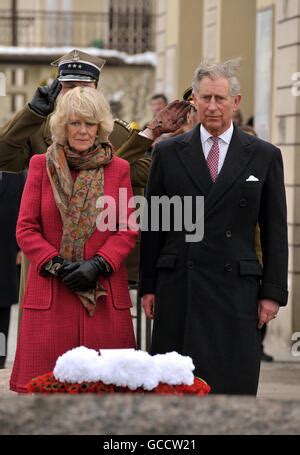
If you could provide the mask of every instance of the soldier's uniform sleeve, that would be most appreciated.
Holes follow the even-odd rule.
[[[19,172],[28,167],[29,159],[33,153],[38,153],[31,150],[30,142],[30,138],[41,126],[45,120],[45,117],[44,117],[32,112],[26,104],[25,107],[20,111],[8,122],[0,128],[0,170],[10,172]]]
[[[140,187],[144,188],[146,186],[148,178],[151,161],[151,157],[145,155],[146,151],[151,147],[152,141],[138,134],[139,131],[133,130],[123,145],[117,150],[115,154],[120,157],[128,161],[130,165],[131,180],[132,186]]]

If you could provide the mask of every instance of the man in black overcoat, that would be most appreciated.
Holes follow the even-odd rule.
[[[11,305],[18,303],[19,277],[18,270],[16,262],[19,249],[16,240],[16,224],[19,210],[20,200],[24,185],[25,177],[23,173],[19,174],[15,174],[0,172],[0,369],[4,367],[6,357],[7,341],[10,318]]]
[[[233,124],[232,118],[241,100],[239,83],[235,75],[238,65],[236,61],[232,60],[222,64],[200,65],[195,72],[193,82],[193,97],[200,123],[192,131],[157,144],[148,184],[148,231],[143,227],[141,251],[141,278],[140,293],[143,297],[143,306],[147,317],[154,318],[152,342],[152,354],[174,351],[191,357],[195,365],[194,374],[210,383],[213,393],[256,395],[257,391],[261,355],[260,328],[277,316],[279,307],[287,304],[287,275],[288,253],[286,202],[282,159],[280,150],[271,144],[243,132]],[[193,241],[186,236],[191,233],[187,223],[183,223],[186,228],[175,230],[174,225],[178,220],[178,212],[171,212],[171,230],[165,231],[160,223],[159,229],[151,229],[152,222],[157,221],[151,213],[152,196],[179,196],[184,207],[186,195],[191,197],[193,210],[186,211],[195,221],[202,204],[196,203],[196,197],[204,196],[204,236],[199,236],[201,219],[199,215]],[[264,269],[262,270],[255,253],[255,229],[258,222],[260,227]]]

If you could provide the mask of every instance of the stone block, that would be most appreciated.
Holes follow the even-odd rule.
[[[300,96],[292,96],[292,82],[290,85],[284,88],[279,89],[275,90],[274,97],[274,114],[283,116],[294,115],[300,112]]]
[[[300,0],[277,0],[276,3],[276,17],[277,21],[280,21],[285,20],[298,15],[300,14]]]
[[[300,402],[293,400],[282,401],[274,399],[257,399],[249,397],[209,396],[204,398],[188,397],[181,398],[164,396],[157,397],[124,395],[86,396],[66,396],[0,397],[0,434],[22,435],[61,435],[65,434],[72,435],[137,435],[141,434],[200,435],[218,434],[222,435],[239,434],[298,434],[300,425]]]
[[[274,119],[273,135],[272,139],[275,144],[280,144],[281,147],[283,146],[281,144],[289,144],[287,145],[299,144],[297,145],[291,149],[290,147],[287,152],[296,152],[295,156],[300,155],[300,128],[299,130],[300,113],[289,116],[281,116]]]
[[[278,24],[277,31],[277,46],[282,46],[291,45],[299,43],[299,41],[300,17],[295,17],[294,18],[288,21],[284,22]]]
[[[300,71],[299,52],[299,46],[294,46],[278,49],[277,50],[276,54],[275,67],[275,88],[279,87],[291,85],[293,84],[292,75]],[[278,46],[278,44],[275,45]]]
[[[287,209],[287,215],[288,223],[294,224],[296,221],[294,217],[294,213],[295,197],[295,188],[291,186],[287,186],[286,189]]]
[[[291,185],[295,184],[295,150],[293,146],[283,146],[279,145],[282,155],[284,167],[285,184],[290,186]],[[276,145],[280,141],[274,141]]]

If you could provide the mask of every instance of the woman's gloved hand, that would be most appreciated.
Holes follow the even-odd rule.
[[[57,274],[59,278],[63,280],[63,278],[64,278],[79,267],[84,261],[81,261],[83,260],[73,262],[68,260],[65,260],[62,266],[59,270]]]
[[[60,256],[55,256],[42,267],[40,274],[43,276],[47,276],[52,275],[61,278],[68,274],[64,272],[65,267],[68,267],[68,273],[69,273],[79,267],[79,265],[84,261],[78,261],[74,262],[67,260],[66,260]]]
[[[95,287],[99,275],[108,276],[112,271],[112,269],[105,259],[100,256],[94,256],[92,259],[83,261],[74,271],[73,264],[64,267],[62,273],[62,280],[71,290],[75,292],[82,291],[87,291]]]

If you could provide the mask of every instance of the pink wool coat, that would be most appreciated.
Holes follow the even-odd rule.
[[[77,296],[73,293],[56,277],[42,277],[39,273],[42,266],[54,256],[58,255],[62,234],[62,221],[54,200],[52,189],[47,175],[45,155],[36,155],[31,158],[28,176],[23,195],[17,227],[17,240],[21,248],[31,263],[28,276],[26,290],[23,301],[23,315],[10,385],[11,389],[18,392],[26,392],[25,385],[34,377],[53,370],[57,358],[68,350],[83,345],[97,350],[101,348],[123,348],[136,347],[130,312],[131,303],[127,283],[127,276],[124,261],[136,243],[138,232],[135,225],[129,226],[129,217],[133,209],[129,209],[123,216],[122,224],[126,224],[125,228],[101,232],[97,228],[84,245],[84,259],[88,259],[97,254],[102,255],[114,269],[109,278],[99,278],[107,292],[106,296],[100,297],[94,317],[90,317]],[[127,189],[127,201],[132,195],[130,179],[129,163],[115,156],[112,161],[104,169],[104,194],[112,197],[116,203],[116,219],[119,220],[119,188]],[[128,202],[123,200],[122,206]],[[74,179],[77,173],[73,173]]]

